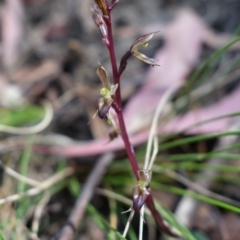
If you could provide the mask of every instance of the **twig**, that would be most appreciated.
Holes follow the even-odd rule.
[[[73,168],[69,167],[54,175],[45,181],[39,184],[37,187],[33,188],[30,189],[25,192],[17,194],[12,195],[2,199],[0,199],[0,205],[1,205],[7,202],[13,202],[17,201],[22,198],[26,196],[32,196],[36,195],[49,188],[55,184],[68,177],[72,175],[75,171]]]
[[[44,210],[44,208],[48,202],[50,198],[50,196],[49,192],[46,192],[41,200],[36,207],[33,220],[32,227],[32,231],[34,235],[35,233],[36,238],[38,238],[37,234],[39,229],[39,224],[43,210]]]
[[[42,135],[38,134],[33,136],[35,137],[31,140],[33,144],[38,144],[58,146],[63,146],[65,147],[74,144],[79,144],[80,142],[75,141],[72,139],[66,136],[59,134],[46,134]],[[0,141],[0,153],[3,154],[10,152],[10,151],[23,149],[25,140],[25,136],[19,135],[15,135],[10,137],[3,139],[5,140]]]
[[[130,206],[132,205],[132,200],[121,195],[113,192],[109,190],[100,188],[97,188],[96,191],[98,194],[114,199],[123,203]],[[144,207],[144,211],[147,215],[151,215],[151,213],[149,209],[145,208]]]
[[[153,149],[153,151],[150,161],[148,168],[150,170],[151,170],[154,162],[158,153],[159,148],[158,147],[158,138],[156,135],[154,138]]]
[[[83,189],[79,195],[69,217],[67,222],[60,232],[56,235],[54,239],[57,240],[70,240],[74,238],[75,232],[79,225],[79,224],[83,217],[85,212],[86,207],[93,195],[96,187],[99,183],[106,170],[108,165],[113,161],[114,155],[113,153],[108,153],[99,158],[94,168],[91,173],[88,177],[85,184]]]
[[[44,107],[46,112],[43,120],[38,124],[34,126],[30,127],[15,127],[3,125],[0,125],[0,132],[2,132],[14,134],[20,134],[25,135],[38,133],[45,129],[50,123],[52,121],[53,115],[53,110],[52,106],[50,102],[45,100],[43,103]]]
[[[125,226],[125,228],[123,233],[123,237],[126,237],[128,230],[130,226],[130,224],[135,213],[136,212],[132,209],[127,222]]]
[[[126,204],[127,205],[131,206],[132,204],[132,200],[121,195],[113,192],[109,190],[100,188],[98,188],[96,189],[96,193],[97,193],[104,196],[114,199]]]
[[[153,163],[150,163],[150,165],[149,164],[152,147],[153,140],[157,130],[157,125],[159,118],[163,111],[164,107],[172,96],[180,86],[180,82],[179,84],[172,85],[164,94],[159,102],[159,103],[154,114],[153,120],[152,122],[148,140],[146,154],[145,158],[144,169],[149,169],[150,171],[150,167]]]
[[[41,183],[37,181],[30,178],[24,176],[20,174],[8,167],[3,164],[1,160],[0,161],[0,165],[5,172],[6,173],[10,176],[18,180],[19,181],[23,182],[31,186],[37,186]]]
[[[143,238],[143,231],[144,217],[144,213],[145,205],[143,205],[140,211],[140,217],[139,222],[140,220],[139,225],[139,238],[137,239],[142,240]]]
[[[37,235],[33,233],[26,227],[25,226],[27,233],[28,237],[32,240],[42,240],[37,236],[35,236]]]

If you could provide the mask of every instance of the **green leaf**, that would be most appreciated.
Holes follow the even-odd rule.
[[[17,126],[33,122],[37,121],[43,117],[44,115],[44,108],[36,106],[25,106],[19,109],[10,109],[0,108],[0,116],[1,116],[0,120],[0,124],[4,125],[13,126]]]
[[[171,186],[167,186],[162,184],[157,183],[159,184],[155,185],[159,188],[181,195],[184,195],[189,196],[201,201],[206,202],[210,204],[214,205],[226,210],[234,212],[239,214],[240,212],[240,208],[234,206],[220,201],[215,199],[204,196],[200,194],[195,193],[191,191],[186,190],[179,188]]]
[[[76,177],[72,177],[69,182],[69,183],[68,187],[70,192],[72,195],[72,196],[77,197],[79,195],[81,187],[80,186],[78,179]]]
[[[171,226],[175,228],[181,232],[184,238],[184,239],[189,240],[197,240],[191,233],[189,230],[179,223],[177,219],[175,217],[173,213],[163,207],[159,202],[155,201],[154,202],[155,204],[157,209],[160,213],[163,218],[167,220],[167,221],[170,225]]]
[[[205,79],[207,74],[208,75],[214,70],[213,66],[215,66],[217,61],[221,55],[227,51],[229,47],[230,47],[237,42],[240,41],[240,37],[236,37],[230,41],[225,45],[216,51],[202,63],[198,69],[193,73],[188,82],[188,85],[192,85],[195,80],[199,78],[200,74],[204,74],[205,75],[204,77]]]
[[[199,230],[193,230],[192,233],[195,237],[197,240],[211,240],[204,234],[205,233]]]
[[[192,143],[205,140],[213,139],[215,138],[227,136],[240,135],[240,131],[236,130],[237,131],[230,131],[222,132],[214,134],[209,134],[197,136],[185,138],[183,139],[172,141],[168,143],[163,143],[159,146],[159,150],[165,150],[170,149],[174,147],[180,146],[186,144]]]
[[[93,219],[98,226],[104,231],[107,236],[112,238],[112,236],[113,235],[109,234],[109,230],[115,233],[117,237],[121,240],[125,240],[127,239],[123,237],[122,234],[121,234],[108,223],[109,222],[105,220],[105,217],[104,217],[100,214],[99,213],[90,203],[87,208],[89,213],[90,213]],[[106,238],[109,239],[111,238]]]
[[[1,230],[0,231],[0,240],[7,240],[7,239]]]

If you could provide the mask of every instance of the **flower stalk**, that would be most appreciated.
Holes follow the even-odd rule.
[[[144,62],[153,66],[157,66],[156,61],[139,52],[139,46],[147,47],[148,43],[156,32],[144,35],[135,40],[129,50],[123,55],[118,68],[115,51],[115,48],[112,30],[112,23],[111,12],[120,0],[113,0],[111,4],[106,0],[95,0],[96,5],[91,8],[93,16],[93,20],[99,29],[102,36],[102,39],[106,46],[109,53],[112,71],[113,84],[111,84],[106,70],[100,65],[97,71],[97,74],[102,81],[103,87],[100,91],[101,97],[99,101],[98,114],[100,118],[109,118],[111,109],[114,109],[117,116],[118,123],[114,125],[115,131],[113,137],[111,139],[115,138],[116,134],[120,133],[125,145],[125,147],[132,170],[137,180],[137,184],[132,191],[133,202],[131,214],[132,217],[135,211],[139,213],[145,203],[150,210],[157,224],[162,231],[171,236],[179,236],[179,233],[174,232],[166,221],[160,216],[155,207],[151,193],[151,190],[149,185],[151,180],[151,169],[147,168],[139,171],[139,169],[133,147],[130,142],[123,116],[121,96],[121,87],[120,78],[127,65],[128,60],[132,55]],[[102,11],[100,14],[98,10]],[[124,234],[126,234],[127,228]]]
[[[112,72],[114,83],[114,84],[118,84],[119,87],[116,89],[115,96],[115,101],[116,101],[118,105],[118,109],[116,109],[116,113],[118,118],[119,126],[119,127],[121,131],[121,135],[125,145],[126,150],[132,169],[137,180],[139,180],[138,171],[139,170],[136,158],[134,152],[134,150],[130,142],[129,137],[127,133],[122,111],[121,91],[120,84],[120,76],[118,70],[115,52],[114,42],[113,38],[112,29],[112,24],[111,15],[112,7],[108,7],[107,16],[105,19],[106,27],[107,25],[108,41],[109,43],[107,47],[109,52],[110,59],[112,68]]]

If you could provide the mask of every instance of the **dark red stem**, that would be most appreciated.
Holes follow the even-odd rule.
[[[181,234],[175,231],[174,232],[174,228],[172,229],[170,225],[165,222],[159,213],[156,209],[153,200],[152,195],[150,194],[147,199],[146,202],[147,207],[148,207],[152,214],[152,215],[160,229],[165,233],[171,236],[176,237],[180,237],[181,235]]]
[[[137,180],[139,180],[138,171],[139,170],[137,162],[135,155],[134,150],[129,140],[129,138],[126,129],[125,123],[123,118],[122,109],[121,93],[120,84],[120,76],[118,72],[117,64],[114,46],[113,36],[112,31],[111,12],[111,8],[109,8],[108,11],[108,15],[105,19],[106,25],[107,26],[108,38],[109,43],[107,47],[109,52],[111,62],[113,78],[114,80],[114,84],[118,84],[118,87],[115,93],[115,100],[118,106],[118,110],[116,112],[118,118],[120,130],[121,130],[121,135],[124,142],[127,154],[132,168],[134,173]]]
[[[113,6],[108,6],[107,12],[107,16],[104,16],[107,29],[107,42],[105,42],[109,52],[111,62],[113,78],[114,80],[114,84],[118,84],[118,87],[116,91],[114,101],[116,102],[112,106],[115,110],[117,115],[122,138],[124,142],[129,161],[132,167],[134,173],[137,180],[140,180],[138,173],[138,169],[139,170],[133,147],[130,142],[126,129],[125,123],[123,118],[122,109],[121,93],[120,82],[120,78],[122,73],[125,69],[127,65],[127,60],[130,58],[131,54],[130,50],[125,53],[122,58],[120,62],[119,70],[118,70],[115,52],[113,37],[112,31],[111,12],[112,8],[117,4],[118,0],[115,0]],[[144,201],[150,210],[157,224],[162,231],[171,236],[177,237],[179,236],[176,232],[172,231],[171,226],[165,223],[163,219],[156,209],[153,200],[151,193]],[[150,188],[149,191],[150,194]]]
[[[119,71],[118,73],[119,77],[120,77],[122,73],[125,69],[126,68],[128,59],[132,56],[131,52],[129,49],[123,56],[120,62]]]

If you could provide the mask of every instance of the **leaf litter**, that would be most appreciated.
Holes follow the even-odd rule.
[[[164,40],[164,46],[157,50],[154,59],[158,60],[160,67],[155,66],[148,70],[142,87],[134,94],[128,100],[124,110],[124,114],[134,146],[146,142],[153,112],[164,92],[173,84],[186,81],[191,73],[198,65],[202,57],[203,45],[216,49],[227,43],[233,36],[228,33],[215,33],[196,13],[189,9],[182,9],[177,11],[174,20],[168,24],[154,23],[154,31],[161,31],[157,35]],[[82,53],[71,52],[72,48],[68,49],[68,54],[62,48],[58,54],[54,53],[55,59],[49,61],[49,57],[58,47],[49,44],[42,48],[37,41],[27,50],[34,48],[37,56],[35,64],[29,64],[15,71],[9,68],[9,74],[3,78],[17,79],[16,85],[27,99],[33,102],[41,96],[46,96],[54,100],[62,93],[71,87],[75,88],[75,83],[68,80],[70,74],[75,74],[74,78],[94,79],[92,71],[97,62],[93,63],[93,59],[81,59]],[[221,96],[220,100],[214,102],[209,106],[201,106],[179,116],[172,116],[167,123],[162,123],[159,131],[160,135],[179,132],[200,121],[205,121],[209,119],[234,112],[240,111],[239,102],[240,91],[237,85],[232,92],[225,96]],[[69,157],[89,156],[122,149],[124,145],[119,138],[109,143],[107,137],[101,138],[80,144],[75,141],[75,145],[70,142],[67,146],[56,147],[38,146],[34,150]],[[21,45],[23,30],[24,32],[21,4],[17,14],[8,14],[5,20],[13,23],[13,28],[4,28],[8,30],[3,37],[3,43],[5,51],[5,64],[12,66],[16,62],[14,57],[20,58],[18,45]],[[69,32],[68,28],[68,21],[58,21],[54,14],[54,23],[48,25],[48,29],[43,31],[37,27],[32,36],[46,37],[50,41],[62,41]],[[185,134],[197,134],[214,133],[226,130],[231,120],[226,118],[189,129]],[[83,114],[82,108],[87,107],[84,101],[88,98],[83,94],[72,96],[81,100],[79,106],[69,106],[73,111],[68,111],[70,122],[77,120],[72,113],[79,108],[78,113]],[[102,59],[102,52],[92,45],[87,52],[91,55],[97,55],[98,60]],[[82,23],[83,32],[91,34],[95,31],[92,24]],[[80,74],[70,68],[67,63],[74,63],[75,59],[79,65],[84,65],[80,69]],[[140,35],[144,28],[144,34],[151,32],[152,25],[135,30],[135,35]],[[238,52],[240,47],[238,42],[231,47],[230,51]],[[89,6],[85,2],[79,13],[83,19],[84,10]],[[44,1],[25,1],[33,6],[36,2],[41,5]],[[71,2],[68,10],[72,11],[75,1]],[[166,106],[166,114],[171,110],[171,106]],[[145,3],[140,3],[138,7],[143,8]],[[94,98],[89,97],[90,101],[94,103]],[[63,14],[60,9],[57,16]],[[21,1],[13,0],[18,5]],[[84,40],[84,33],[79,39]],[[24,60],[29,59],[24,55]],[[55,79],[59,80],[57,85]],[[146,17],[145,12],[142,17]],[[65,56],[60,58],[55,56]]]

